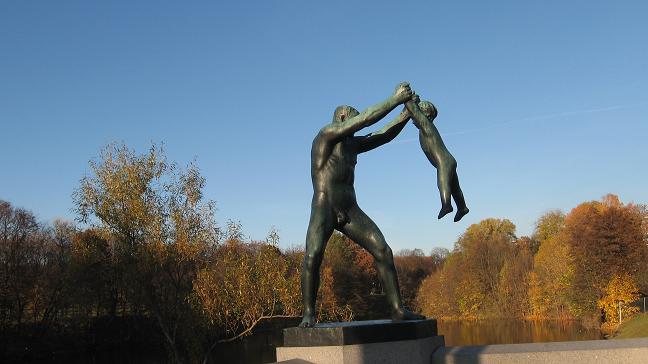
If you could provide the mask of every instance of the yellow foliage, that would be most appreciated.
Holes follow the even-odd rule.
[[[301,293],[295,277],[300,274],[275,246],[262,243],[247,244],[231,241],[219,248],[216,260],[213,265],[200,271],[194,282],[194,292],[202,310],[214,325],[223,327],[228,335],[236,334],[250,327],[261,317],[279,315],[295,316],[299,314]]]
[[[638,299],[638,289],[632,276],[628,274],[622,274],[618,275],[614,275],[608,284],[605,290],[605,295],[596,304],[605,312],[606,322],[620,324],[619,315],[619,310],[622,317],[621,320],[627,319],[639,311],[639,307],[629,306],[628,304]]]
[[[458,292],[456,295],[459,312],[462,319],[473,320],[479,318],[479,311],[484,302],[485,296],[482,289],[476,284],[476,281],[469,279],[465,279],[458,284],[456,289]]]
[[[532,310],[532,316],[536,318],[545,318],[549,317],[558,318],[565,318],[570,315],[569,310],[569,295],[571,291],[574,271],[573,264],[573,258],[570,252],[569,246],[561,240],[560,235],[556,235],[548,239],[542,243],[534,259],[534,269],[529,275],[529,297]]]

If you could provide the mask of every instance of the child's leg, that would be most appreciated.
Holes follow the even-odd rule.
[[[451,170],[446,163],[441,163],[437,169],[437,185],[439,190],[442,206],[440,211],[438,215],[438,219],[440,219],[454,210],[451,204],[451,197],[452,193],[451,182],[452,177]]]
[[[469,212],[469,210],[466,205],[462,191],[460,187],[459,182],[458,176],[455,169],[454,171],[451,185],[452,195],[458,210],[454,218],[454,222],[458,221]]]
[[[454,210],[451,203],[452,193],[452,180],[454,177],[454,171],[456,167],[456,161],[452,155],[447,151],[438,131],[432,122],[429,121],[416,126],[420,128],[419,138],[421,147],[431,164],[437,168],[437,186],[439,190],[442,206],[438,216],[438,220]]]

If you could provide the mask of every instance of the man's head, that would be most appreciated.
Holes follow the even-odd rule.
[[[431,121],[435,119],[437,115],[437,110],[436,108],[431,102],[427,101],[421,101],[418,105],[421,110],[428,118]]]
[[[336,108],[334,112],[333,119],[333,123],[340,123],[353,117],[359,114],[359,112],[354,108],[350,106],[346,105],[341,105]]]

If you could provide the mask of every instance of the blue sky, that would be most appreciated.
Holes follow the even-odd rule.
[[[71,193],[88,170],[88,163],[106,143],[121,141],[143,153],[152,142],[164,143],[169,159],[184,165],[195,158],[207,180],[206,197],[217,201],[219,222],[240,220],[250,238],[262,239],[273,225],[280,231],[282,246],[303,244],[309,213],[311,194],[309,152],[314,134],[329,120],[336,105],[349,104],[361,109],[388,98],[398,82],[409,81],[413,89],[440,109],[436,123],[450,150],[459,162],[459,176],[471,213],[457,224],[449,216],[438,222],[439,201],[435,181],[436,173],[419,148],[416,129],[410,124],[393,143],[359,157],[356,173],[356,188],[360,206],[377,222],[393,249],[447,247],[471,224],[488,217],[510,218],[518,227],[518,235],[531,234],[535,220],[547,210],[557,208],[567,211],[579,203],[614,192],[625,202],[646,203],[648,115],[648,3],[641,1],[445,2],[427,1],[391,2],[266,0],[257,2],[83,1],[3,1],[0,5],[0,198],[34,211],[43,222],[58,217],[73,219]]]

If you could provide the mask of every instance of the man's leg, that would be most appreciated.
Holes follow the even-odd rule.
[[[425,317],[411,312],[403,308],[399,288],[396,271],[394,265],[392,252],[390,248],[387,244],[382,233],[373,221],[356,205],[349,210],[349,222],[342,227],[342,232],[355,242],[368,251],[374,258],[376,267],[386,294],[389,306],[392,310],[392,318],[395,320],[409,320],[424,319]]]
[[[303,306],[303,319],[299,327],[312,327],[315,323],[315,303],[319,286],[320,275],[319,271],[323,256],[326,244],[333,231],[334,225],[333,215],[324,196],[315,196],[312,203],[311,215],[306,238],[306,247],[301,278],[301,283]]]

